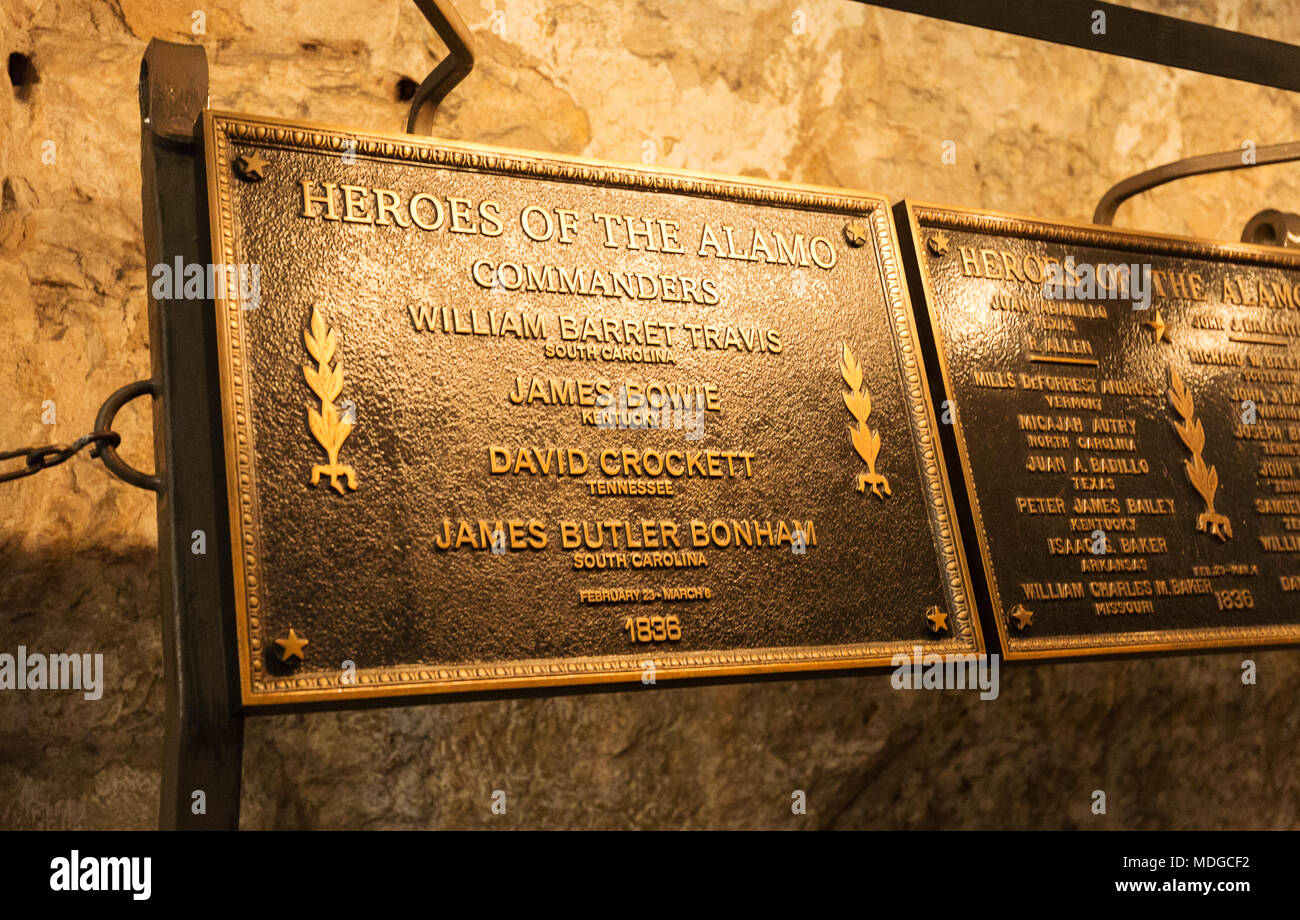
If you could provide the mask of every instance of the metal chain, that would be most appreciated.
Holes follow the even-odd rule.
[[[0,462],[20,457],[26,457],[26,462],[23,468],[0,473],[0,483],[29,476],[62,463],[89,445],[93,444],[90,457],[99,458],[101,446],[116,447],[120,445],[120,436],[114,431],[95,431],[64,447],[53,445],[0,452]]]

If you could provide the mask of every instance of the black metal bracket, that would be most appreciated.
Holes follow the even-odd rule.
[[[473,35],[448,0],[414,0],[417,6],[447,46],[449,53],[426,77],[416,91],[412,100],[406,128],[407,134],[428,134],[438,105],[472,70],[475,58]]]
[[[143,395],[156,395],[158,389],[152,380],[141,380],[121,387],[110,396],[101,407],[96,417],[95,428],[96,432],[109,432],[118,411],[128,402]],[[159,492],[163,486],[158,476],[144,473],[133,468],[119,457],[114,444],[105,442],[91,454],[98,457],[112,473],[128,483],[143,489]]]
[[[1243,230],[1241,238],[1243,242],[1287,248],[1300,248],[1300,215],[1270,208],[1259,212],[1248,222]]]
[[[159,826],[164,829],[234,829],[238,823],[243,730],[237,692],[233,586],[216,342],[216,313],[211,299],[158,299],[148,287],[155,452],[165,694],[163,762]],[[200,136],[200,116],[208,97],[208,67],[203,46],[177,44],[154,39],[145,51],[140,76],[142,200],[146,265],[211,263],[204,154]],[[117,393],[117,402],[145,392],[142,382]],[[203,552],[197,550],[196,534],[203,534]],[[116,412],[112,398],[104,411]]]
[[[1106,191],[1100,200],[1093,217],[1093,223],[1108,225],[1112,224],[1118,207],[1125,201],[1144,191],[1178,179],[1217,172],[1251,168],[1259,166],[1300,160],[1300,141],[1254,148],[1251,152],[1242,149],[1181,159],[1137,174],[1119,182]]]

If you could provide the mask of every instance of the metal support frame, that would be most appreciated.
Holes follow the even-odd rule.
[[[472,71],[475,59],[474,42],[471,32],[457,13],[449,0],[414,0],[417,6],[447,46],[450,53],[423,80],[412,99],[406,129],[408,134],[429,134],[438,104]]]
[[[1106,191],[1099,202],[1093,217],[1093,223],[1108,225],[1112,224],[1118,208],[1123,202],[1140,193],[1163,184],[1183,178],[1211,173],[1300,160],[1300,141],[1256,148],[1253,156],[1248,158],[1242,149],[1181,159],[1140,173],[1119,182]]]
[[[166,705],[159,828],[165,829],[235,829],[238,824],[243,723],[238,707],[231,566],[216,348],[216,314],[211,300],[156,299],[149,284],[149,311],[156,474],[159,486],[157,509]],[[208,73],[204,48],[152,40],[144,56],[140,78],[142,199],[146,266],[207,265],[211,262],[203,152],[199,137],[200,115],[207,103]],[[203,534],[205,553],[195,553],[197,532]]]

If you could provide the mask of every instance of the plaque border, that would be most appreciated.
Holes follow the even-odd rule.
[[[591,159],[390,133],[381,133],[297,120],[261,117],[204,109],[203,128],[213,260],[221,265],[241,263],[233,227],[231,143],[342,155],[354,143],[354,155],[465,170],[695,196],[843,214],[867,221],[894,333],[894,347],[936,556],[951,605],[949,613],[955,626],[941,642],[921,633],[924,611],[916,610],[917,640],[668,653],[658,650],[627,654],[443,665],[405,665],[357,670],[354,684],[309,673],[282,677],[268,675],[263,660],[268,639],[259,615],[260,534],[252,429],[242,358],[245,342],[242,312],[233,291],[218,290],[215,304],[241,695],[244,706],[261,706],[624,682],[640,684],[644,661],[653,660],[657,678],[686,679],[871,668],[893,664],[894,657],[921,647],[928,653],[982,654],[986,646],[971,598],[970,579],[918,341],[897,249],[897,232],[887,199],[864,192],[659,167],[617,164]]]
[[[956,403],[943,332],[939,324],[921,234],[921,229],[946,229],[1099,247],[1111,247],[1195,258],[1300,269],[1300,255],[1281,248],[1111,227],[1083,222],[1042,219],[993,210],[951,206],[904,198],[900,203],[907,215],[911,244],[910,249],[917,268],[925,314],[916,318],[928,322],[946,398]],[[1022,637],[1009,632],[1009,619],[1001,601],[996,573],[989,552],[986,530],[959,411],[952,425],[967,493],[967,505],[979,549],[984,578],[1003,656],[1008,661],[1107,655],[1136,655],[1166,652],[1300,644],[1300,624],[1273,624],[1243,627],[1208,627],[1189,629],[1135,630],[1105,635]]]

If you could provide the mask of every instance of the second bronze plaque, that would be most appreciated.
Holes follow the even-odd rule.
[[[932,336],[937,369],[936,408],[958,455],[989,607],[1009,659],[1300,642],[1300,290],[1300,258],[1283,250],[1120,231],[1088,225],[1044,222],[994,213],[907,203],[899,206],[899,220],[913,244],[917,318]]]

